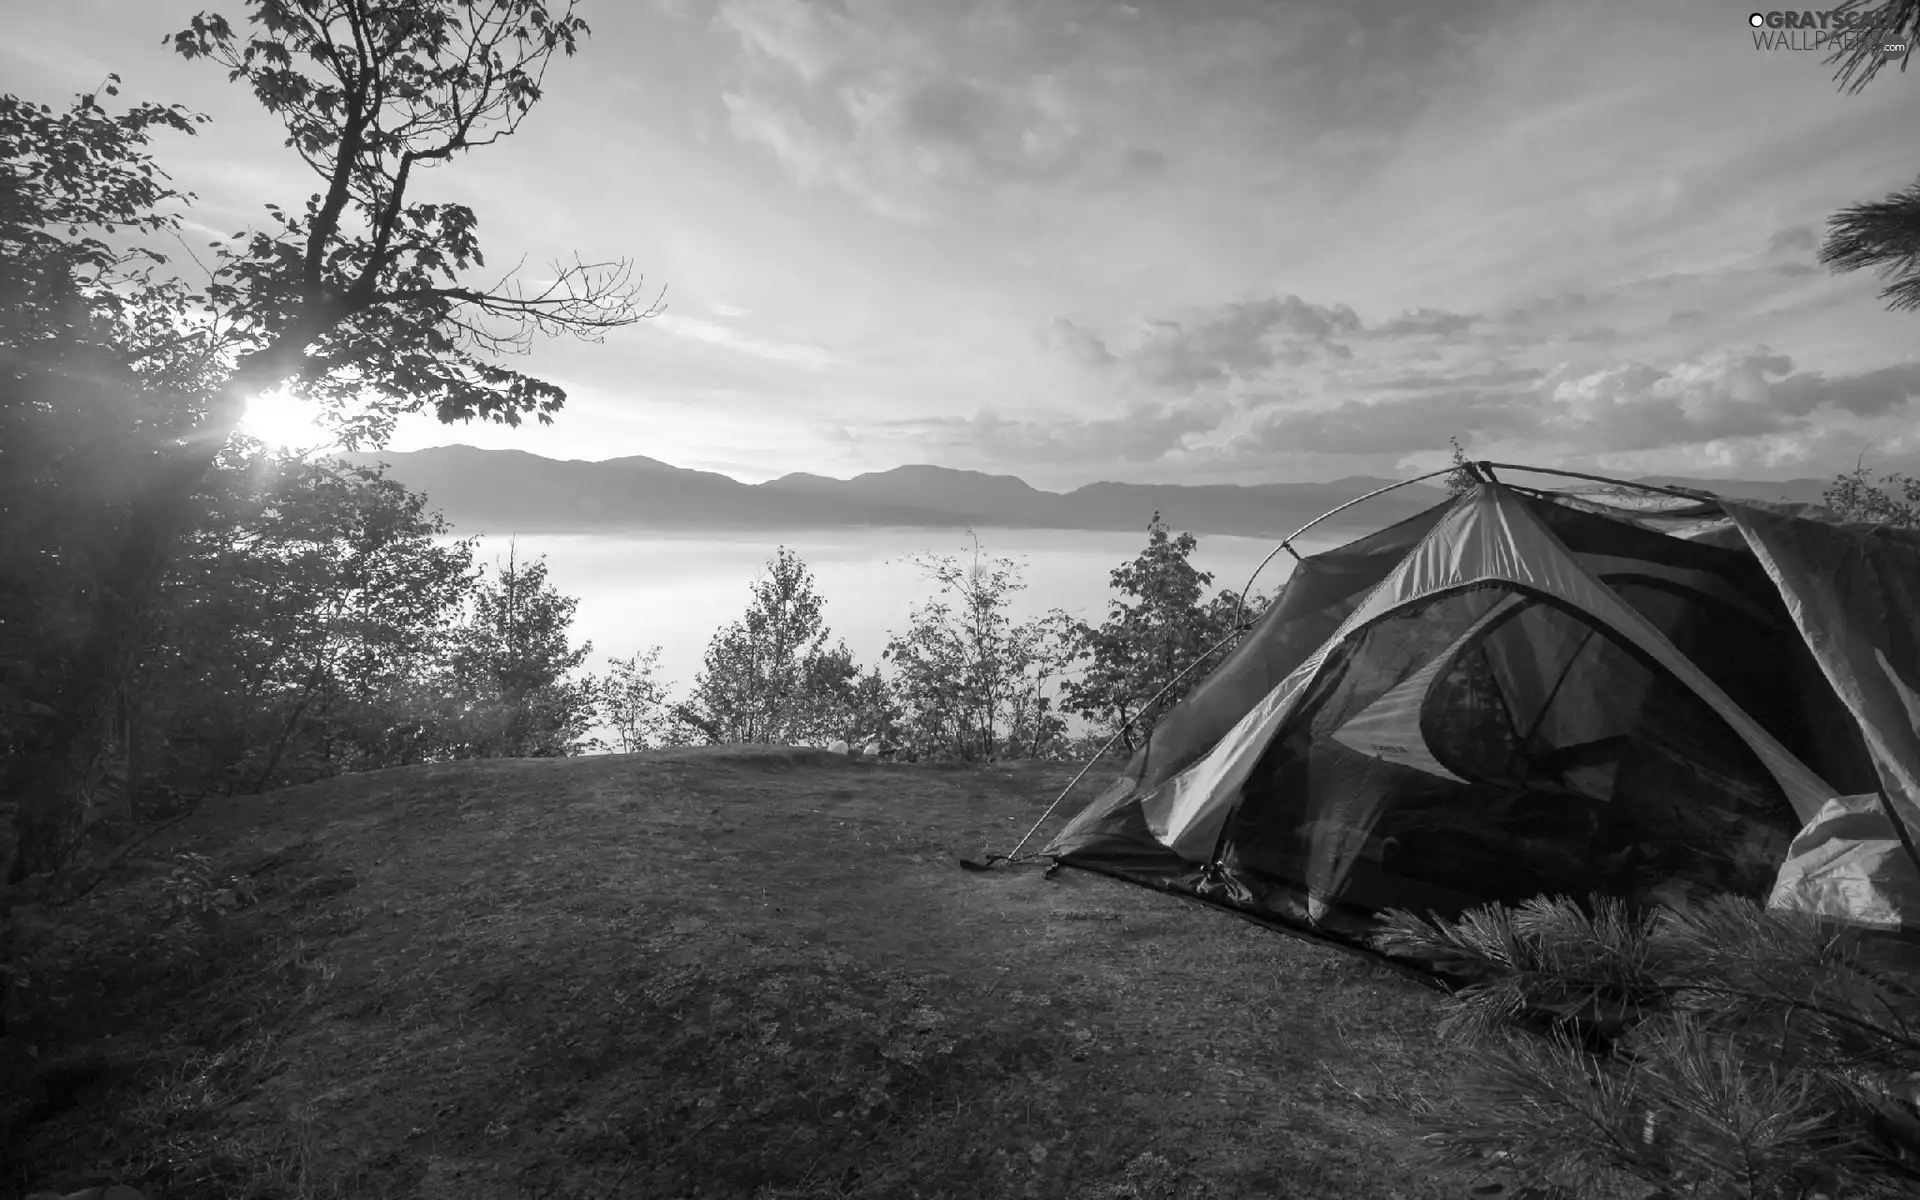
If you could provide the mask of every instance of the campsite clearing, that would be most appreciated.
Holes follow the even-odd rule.
[[[171,842],[251,881],[253,898],[222,918],[174,923],[132,977],[92,974],[104,941],[69,966],[73,1018],[46,1030],[31,1112],[0,1141],[0,1194],[111,1173],[175,1200],[238,1196],[698,1197],[1463,1198],[1487,1178],[1417,1162],[1413,1112],[1448,1091],[1448,1054],[1434,1039],[1437,993],[1394,973],[1178,899],[1079,871],[963,873],[954,857],[1008,848],[1074,774],[1073,763],[951,768],[861,763],[818,752],[735,747],[565,760],[509,760],[399,769],[210,803]],[[82,902],[102,938],[129,919],[159,923],[159,861]]]

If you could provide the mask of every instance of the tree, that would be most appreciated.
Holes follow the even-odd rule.
[[[871,739],[887,749],[897,748],[901,742],[904,711],[894,686],[877,667],[872,667],[853,682],[849,697],[850,718],[847,740],[852,744],[866,745]]]
[[[1012,597],[1024,588],[1015,563],[1005,558],[982,562],[977,536],[971,565],[950,556],[916,555],[912,560],[936,583],[940,597],[913,611],[907,632],[891,636],[883,656],[896,666],[895,690],[905,714],[905,738],[910,755],[988,762],[1016,754],[1025,757],[1043,756],[1065,728],[1053,710],[1047,687],[1077,655],[1070,636],[1071,619],[1058,612],[1016,624],[1007,611]]]
[[[781,545],[751,586],[752,598],[743,616],[717,632],[706,651],[703,668],[692,683],[689,702],[677,710],[682,721],[701,731],[711,743],[809,744],[850,737],[858,671],[844,642],[828,647],[830,632],[824,620],[824,599],[817,593],[809,567],[791,550]]]
[[[1882,201],[1861,203],[1842,210],[1828,221],[1828,235],[1819,253],[1819,261],[1838,273],[1871,268],[1887,283],[1880,294],[1891,311],[1920,310],[1920,179]],[[1880,47],[1889,42],[1903,41],[1909,48],[1899,59],[1901,72],[1905,73],[1915,38],[1920,36],[1920,0],[1892,0],[1871,8],[1860,0],[1846,0],[1833,11],[1858,19],[1864,34],[1843,41],[1827,61],[1836,65],[1836,79],[1848,93],[1858,93],[1894,60],[1883,56]]]
[[[190,199],[168,185],[168,177],[147,150],[154,132],[168,130],[190,135],[205,119],[177,106],[138,104],[113,117],[98,102],[100,96],[117,97],[119,77],[113,74],[99,91],[82,95],[63,113],[8,94],[0,97],[0,257],[0,338],[7,349],[6,380],[17,385],[22,367],[112,348],[123,367],[147,365],[164,356],[177,340],[167,320],[150,327],[140,320],[161,305],[188,295],[177,281],[155,281],[150,270],[167,262],[165,256],[143,246],[115,247],[102,239],[175,234],[179,216],[161,210],[170,202]]]
[[[1162,715],[1185,696],[1203,675],[1197,671],[1181,687],[1173,681],[1231,632],[1235,594],[1224,589],[1204,605],[1201,600],[1215,576],[1195,569],[1188,560],[1199,543],[1191,532],[1172,537],[1157,511],[1148,527],[1148,546],[1135,560],[1110,572],[1111,587],[1120,594],[1109,602],[1109,619],[1096,629],[1081,625],[1076,632],[1089,664],[1079,679],[1067,682],[1063,689],[1067,705],[1110,737],[1117,733],[1129,755],[1140,746]]]
[[[1912,56],[1913,38],[1920,33],[1920,0],[1883,0],[1875,5],[1863,0],[1843,0],[1830,11],[1835,17],[1853,23],[1860,35],[1836,40],[1836,48],[1826,61],[1835,66],[1835,81],[1848,93],[1857,94],[1894,61],[1882,53],[1882,47],[1889,42],[1904,42],[1908,48],[1898,59],[1903,74]]]
[[[1881,201],[1859,203],[1844,209],[1828,220],[1828,236],[1818,255],[1820,263],[1839,273],[1871,268],[1887,283],[1880,293],[1890,311],[1912,311],[1920,308],[1920,178]]]
[[[633,752],[665,744],[672,719],[667,687],[657,676],[662,648],[656,645],[645,652],[610,660],[608,675],[602,679],[599,696],[599,713],[601,721],[613,730],[622,752]]]
[[[129,710],[144,731],[131,748],[199,746],[203,760],[194,771],[184,762],[155,781],[169,788],[223,786],[248,791],[413,760],[419,751],[410,685],[438,662],[449,626],[475,583],[470,540],[448,543],[445,521],[425,511],[426,499],[386,477],[381,469],[277,454],[239,440],[227,450],[203,489],[205,511],[188,536],[166,579],[155,625],[129,689]]]
[[[244,37],[219,15],[202,14],[171,40],[176,52],[222,64],[287,126],[289,144],[320,180],[320,188],[297,214],[269,204],[274,229],[235,236],[203,293],[163,292],[155,298],[172,319],[137,324],[156,333],[122,353],[197,398],[198,418],[186,437],[162,439],[102,577],[70,689],[20,784],[30,806],[51,807],[78,788],[85,746],[98,743],[138,631],[134,611],[152,595],[191,513],[195,490],[236,428],[250,395],[279,387],[339,415],[348,445],[382,436],[399,414],[430,407],[442,421],[485,419],[515,425],[529,413],[546,423],[565,401],[562,389],[491,362],[500,351],[523,348],[535,332],[592,337],[642,318],[625,263],[556,265],[553,283],[533,293],[503,281],[476,287],[466,276],[484,265],[473,211],[464,205],[420,201],[412,192],[418,172],[511,135],[542,94],[543,73],[555,52],[571,54],[588,30],[569,4],[556,10],[536,0],[427,0],[403,5],[364,0],[250,0],[252,31]],[[149,165],[122,158],[71,172],[106,176],[115,186],[99,191],[67,219],[53,201],[31,205],[24,223],[51,238],[90,219],[117,229],[153,206],[137,185]],[[68,130],[26,128],[39,159],[67,163],[57,139]],[[13,190],[39,196],[60,190],[61,174],[43,170]],[[147,124],[122,122],[123,143],[105,150],[137,152]],[[112,289],[93,280],[80,289],[97,309]],[[81,132],[95,136],[103,123],[89,116]],[[18,860],[8,878],[19,879],[30,863]]]
[[[1920,530],[1920,478],[1897,472],[1887,472],[1878,480],[1862,465],[1857,464],[1853,471],[1839,476],[1823,495],[1823,502],[1847,520]]]
[[[1479,483],[1478,477],[1470,464],[1465,451],[1457,437],[1450,437],[1451,459],[1454,470],[1446,476],[1445,485],[1450,495],[1457,497],[1472,491]]]
[[[497,579],[478,588],[463,622],[453,632],[442,675],[432,683],[447,705],[438,739],[440,753],[448,757],[553,757],[579,752],[593,723],[597,686],[594,680],[568,678],[591,653],[591,642],[572,647],[569,633],[578,601],[560,593],[549,584],[544,558],[522,565],[511,548],[507,563],[499,569]]]
[[[1008,681],[1005,732],[1002,744],[1002,757],[1013,759],[1058,759],[1070,753],[1066,722],[1058,707],[1059,698],[1049,692],[1056,679],[1066,682],[1065,676],[1083,653],[1076,637],[1081,626],[1069,614],[1056,610],[1015,626],[1010,639],[1008,665],[1003,677]]]
[[[110,116],[98,100],[117,93],[115,76],[99,92],[80,96],[65,112],[0,95],[0,454],[0,689],[8,754],[0,777],[0,927],[10,888],[32,873],[50,870],[74,847],[111,768],[103,738],[119,702],[108,684],[126,675],[144,623],[146,596],[120,585],[127,535],[141,518],[142,488],[153,475],[157,446],[190,430],[195,418],[190,389],[202,379],[173,336],[192,299],[179,281],[154,277],[165,257],[142,247],[110,244],[174,232],[179,220],[162,208],[182,199],[146,149],[158,131],[192,133],[198,120],[181,108],[144,104]]]

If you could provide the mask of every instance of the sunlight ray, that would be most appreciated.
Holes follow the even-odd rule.
[[[250,396],[238,430],[276,450],[304,451],[332,444],[337,438],[316,423],[314,406],[293,397],[281,388]]]

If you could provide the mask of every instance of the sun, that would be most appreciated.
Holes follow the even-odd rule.
[[[292,398],[283,391],[275,390],[254,395],[249,399],[238,430],[276,450],[302,451],[328,444],[335,439],[313,422],[314,406]]]

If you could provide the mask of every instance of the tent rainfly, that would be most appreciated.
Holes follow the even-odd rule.
[[[1911,839],[1920,835],[1920,535],[1838,521],[1823,509],[1689,496],[1648,504],[1509,486],[1485,473],[1475,488],[1411,519],[1299,563],[1278,597],[1218,667],[1162,717],[1122,775],[1042,852],[1057,862],[1205,900],[1266,923],[1364,947],[1378,913],[1396,908],[1451,917],[1486,903],[1517,904],[1540,894],[1616,895],[1641,904],[1730,892],[1901,935],[1920,933],[1920,873]]]

